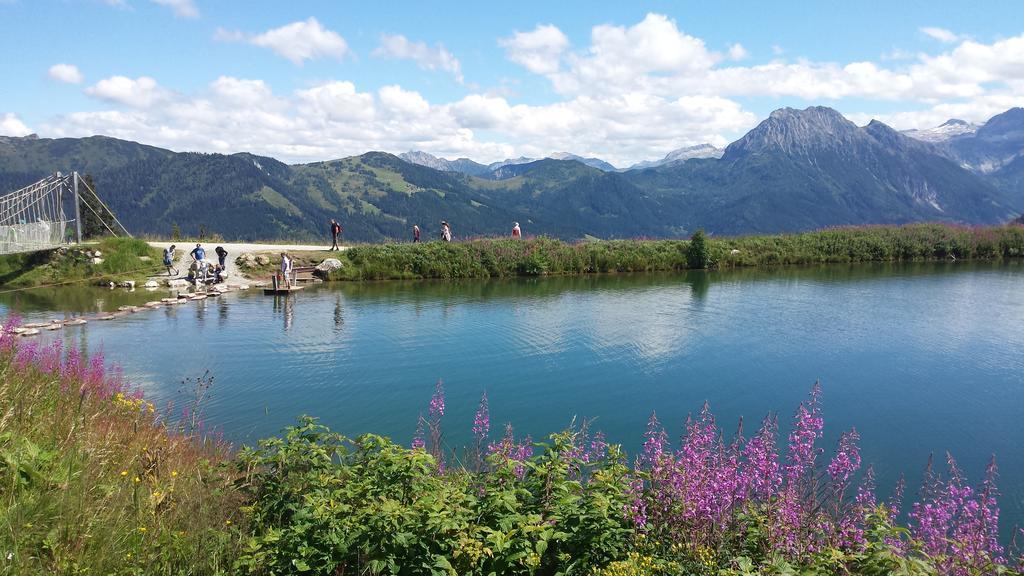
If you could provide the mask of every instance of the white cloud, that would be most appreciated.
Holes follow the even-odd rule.
[[[83,75],[75,65],[63,63],[53,65],[49,68],[48,73],[49,77],[60,82],[75,84],[81,83],[84,79]]]
[[[935,27],[922,27],[918,30],[927,36],[944,43],[953,43],[959,40],[960,36],[946,29]]]
[[[14,113],[5,113],[0,116],[0,135],[11,136],[24,136],[32,133],[29,127],[22,122]]]
[[[740,43],[735,43],[730,46],[728,50],[728,56],[730,60],[737,61],[745,59],[749,57],[749,53]]]
[[[322,58],[342,59],[349,51],[348,43],[339,34],[322,26],[316,18],[312,17],[304,21],[298,21],[255,35],[250,35],[237,31],[231,31],[218,28],[215,33],[214,38],[221,41],[236,42],[244,41],[257,46],[268,48],[297,65],[302,65],[304,61]]]
[[[137,108],[145,108],[151,106],[168,95],[167,91],[160,87],[152,77],[143,76],[133,79],[123,76],[114,76],[99,81],[93,86],[86,89],[86,93],[100,99]]]
[[[554,25],[538,25],[532,32],[515,32],[511,38],[504,38],[499,40],[499,44],[504,48],[509,59],[523,66],[531,72],[539,74],[548,74],[556,72],[559,68],[559,61],[563,53],[569,46],[569,41],[566,35]]]
[[[383,34],[380,39],[380,44],[372,54],[378,57],[393,59],[410,59],[416,62],[420,68],[431,70],[443,70],[451,73],[459,83],[463,82],[460,62],[441,45],[431,48],[424,42],[412,42],[402,35],[393,35]]]
[[[200,15],[198,8],[195,4],[194,0],[150,0],[156,4],[171,8],[176,17],[185,18],[198,18]]]
[[[739,102],[769,99],[780,106],[832,105],[842,110],[856,98],[855,121],[864,123],[874,116],[899,128],[934,126],[953,116],[977,122],[1024,101],[1024,34],[984,44],[973,39],[895,60],[836,62],[781,58],[748,64],[735,62],[747,52],[738,43],[716,52],[663,15],[651,14],[628,27],[608,24],[593,27],[589,43],[574,50],[563,32],[548,24],[500,40],[508,58],[549,82],[557,97],[546,103],[523,104],[514,93],[471,89],[454,101],[433,101],[409,85],[363,86],[341,79],[328,79],[285,93],[260,80],[221,76],[194,93],[184,94],[160,86],[153,78],[113,76],[88,87],[86,93],[111,104],[106,111],[70,113],[38,128],[49,135],[74,136],[102,133],[175,149],[224,152],[249,151],[295,162],[335,158],[374,149],[398,152],[418,148],[446,158],[465,156],[484,162],[523,155],[537,157],[563,150],[600,157],[620,166],[659,157],[678,147],[706,142],[722,146],[756,124],[765,111],[754,114]],[[256,35],[218,30],[216,38],[256,43],[257,37],[297,64],[314,57],[342,57],[348,50],[307,41],[332,34],[313,19]],[[395,36],[383,38],[377,56],[411,58],[422,66],[455,73],[454,60],[443,59],[440,47]],[[886,115],[870,115],[871,102],[886,101]],[[302,36],[303,43],[277,42]],[[307,29],[320,30],[319,34],[303,35]]]

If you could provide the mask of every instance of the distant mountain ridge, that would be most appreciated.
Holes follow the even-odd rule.
[[[629,170],[652,168],[675,162],[693,159],[720,158],[724,152],[724,150],[707,143],[680,148],[670,152],[660,160],[644,161],[632,165]]]
[[[203,230],[232,239],[322,239],[330,217],[342,220],[345,240],[372,241],[406,238],[414,222],[430,234],[441,219],[451,222],[457,238],[507,233],[513,221],[520,222],[526,234],[545,234],[568,239],[590,236],[602,238],[686,236],[699,227],[716,234],[786,232],[845,225],[931,221],[994,224],[1017,218],[1024,209],[1024,110],[1012,108],[971,132],[952,122],[961,131],[944,142],[929,142],[895,130],[876,120],[860,128],[829,107],[813,107],[803,110],[779,109],[723,151],[707,144],[674,151],[653,166],[617,171],[595,159],[564,153],[561,159],[517,159],[486,165],[467,159],[447,160],[414,150],[397,156],[377,151],[339,160],[293,165],[250,154],[180,153],[103,136],[58,139],[0,137],[0,191],[12,191],[55,171],[78,170],[92,175],[100,193],[131,231],[166,236],[175,223],[187,236]]]

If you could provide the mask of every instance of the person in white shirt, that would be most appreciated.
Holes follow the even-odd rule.
[[[292,266],[292,261],[286,253],[281,253],[281,264],[280,271],[282,275],[287,286],[291,286]]]

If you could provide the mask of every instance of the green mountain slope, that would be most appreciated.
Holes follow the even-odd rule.
[[[1018,160],[991,176],[973,174],[925,143],[913,140],[876,121],[861,129],[829,108],[780,109],[728,148],[722,158],[694,159],[641,170],[608,173],[573,160],[550,159],[502,166],[481,178],[454,171],[441,171],[377,151],[338,160],[297,165],[243,153],[230,155],[175,152],[112,138],[53,139],[0,137],[0,191],[12,191],[58,170],[91,174],[100,194],[133,233],[168,236],[175,224],[188,236],[203,230],[231,239],[324,239],[330,218],[339,218],[347,241],[374,241],[409,238],[411,226],[418,223],[427,238],[435,238],[440,220],[449,221],[457,238],[506,235],[517,220],[527,234],[545,234],[568,239],[590,236],[605,238],[682,236],[700,228],[722,234],[805,230],[838,225],[940,221],[986,224],[1004,222],[1024,209],[1024,176]]]

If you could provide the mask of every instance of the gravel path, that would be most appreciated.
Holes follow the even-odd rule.
[[[226,267],[229,279],[246,278],[235,263],[235,259],[242,254],[250,252],[272,252],[276,254],[281,252],[296,251],[310,252],[323,251],[325,259],[330,255],[329,245],[260,244],[248,243],[220,243],[203,243],[208,260],[216,261],[217,257],[214,250],[218,246],[222,246],[228,253],[226,260]],[[190,260],[189,254],[196,244],[182,242],[149,242],[150,246],[163,250],[172,244],[176,245],[176,258],[175,265],[181,276],[185,276]],[[159,276],[155,278],[167,279],[167,276]],[[342,245],[341,250],[345,250],[348,248]]]

